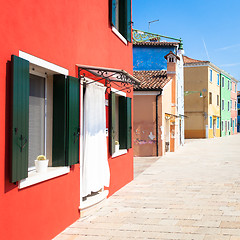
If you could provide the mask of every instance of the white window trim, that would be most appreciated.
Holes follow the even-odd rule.
[[[46,173],[37,173],[35,170],[33,171],[28,172],[28,177],[25,179],[20,180],[18,183],[18,188],[21,189],[41,182],[60,176],[66,174],[70,172],[70,167],[66,166],[64,167],[48,167]],[[29,61],[31,63],[38,66],[51,71],[65,75],[65,76],[69,74],[69,73],[68,69],[63,68],[57,65],[44,60],[29,54],[22,51],[19,51],[19,57]]]
[[[49,167],[47,168],[47,172],[43,173],[37,173],[36,171],[32,171],[28,173],[28,178],[19,181],[18,188],[20,189],[25,188],[32,185],[48,180],[62,175],[66,174],[70,172],[70,167],[66,166],[67,167]]]
[[[113,153],[112,158],[119,157],[117,156],[123,155],[127,153],[127,149],[119,149],[118,151]],[[111,91],[114,92],[119,95],[126,97],[126,93],[122,91],[120,91],[114,88],[111,88]]]
[[[112,31],[126,46],[128,44],[127,40],[123,37],[121,33],[113,26],[112,27]]]
[[[65,75],[69,75],[69,71],[66,69],[55,64],[51,63],[47,61],[34,56],[29,54],[22,51],[19,51],[19,57],[23,58],[23,59],[27,60],[31,63],[41,67],[55,72],[58,73]]]
[[[118,151],[113,153],[112,158],[113,158],[123,155],[127,153],[127,149],[122,149],[118,150]]]

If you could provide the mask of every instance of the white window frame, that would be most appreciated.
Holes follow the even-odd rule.
[[[68,166],[64,166],[66,167],[48,167],[47,172],[45,173],[37,173],[36,171],[32,171],[28,173],[28,178],[20,180],[18,183],[18,188],[21,189],[41,182],[60,176],[66,174],[70,172],[70,167]],[[66,76],[69,74],[69,70],[54,64],[40,58],[34,56],[22,51],[19,51],[19,57],[29,61],[29,63],[45,69],[57,74],[62,74]]]

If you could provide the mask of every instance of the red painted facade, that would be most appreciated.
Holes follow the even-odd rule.
[[[61,0],[57,1],[45,0],[35,2],[29,0],[19,1],[10,0],[1,2],[0,27],[0,102],[0,186],[0,231],[1,239],[47,240],[54,237],[72,223],[79,218],[80,186],[80,177],[79,163],[71,168],[70,173],[21,189],[16,185],[9,182],[9,97],[10,63],[12,54],[18,56],[20,50],[60,66],[69,70],[69,75],[77,77],[77,64],[123,69],[132,75],[132,44],[125,45],[112,31],[109,16],[109,0],[85,0],[79,1],[75,0],[69,1]],[[133,179],[133,152],[130,148],[127,154],[112,159],[109,153],[109,163],[111,175],[109,191],[109,196],[125,185]],[[132,93],[127,93],[127,97],[132,97]]]

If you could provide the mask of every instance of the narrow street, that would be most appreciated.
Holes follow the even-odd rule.
[[[190,239],[199,240],[240,240],[240,134],[230,136],[211,139],[187,140],[185,146],[180,148],[174,153],[168,153],[166,156],[159,158],[155,161],[151,160],[151,164],[141,164],[147,167],[145,171],[141,172],[138,166],[138,173],[135,180],[106,200],[101,209],[96,212],[91,216],[80,219],[55,238],[55,240],[82,240],[80,239],[103,240],[148,239],[182,239],[186,240]]]

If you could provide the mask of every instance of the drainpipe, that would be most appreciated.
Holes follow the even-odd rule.
[[[162,96],[162,91],[164,90],[160,89],[160,93],[156,95],[156,153],[158,157],[159,153],[159,145],[158,147],[159,143],[158,138],[159,133],[158,122],[158,98],[161,94]]]

